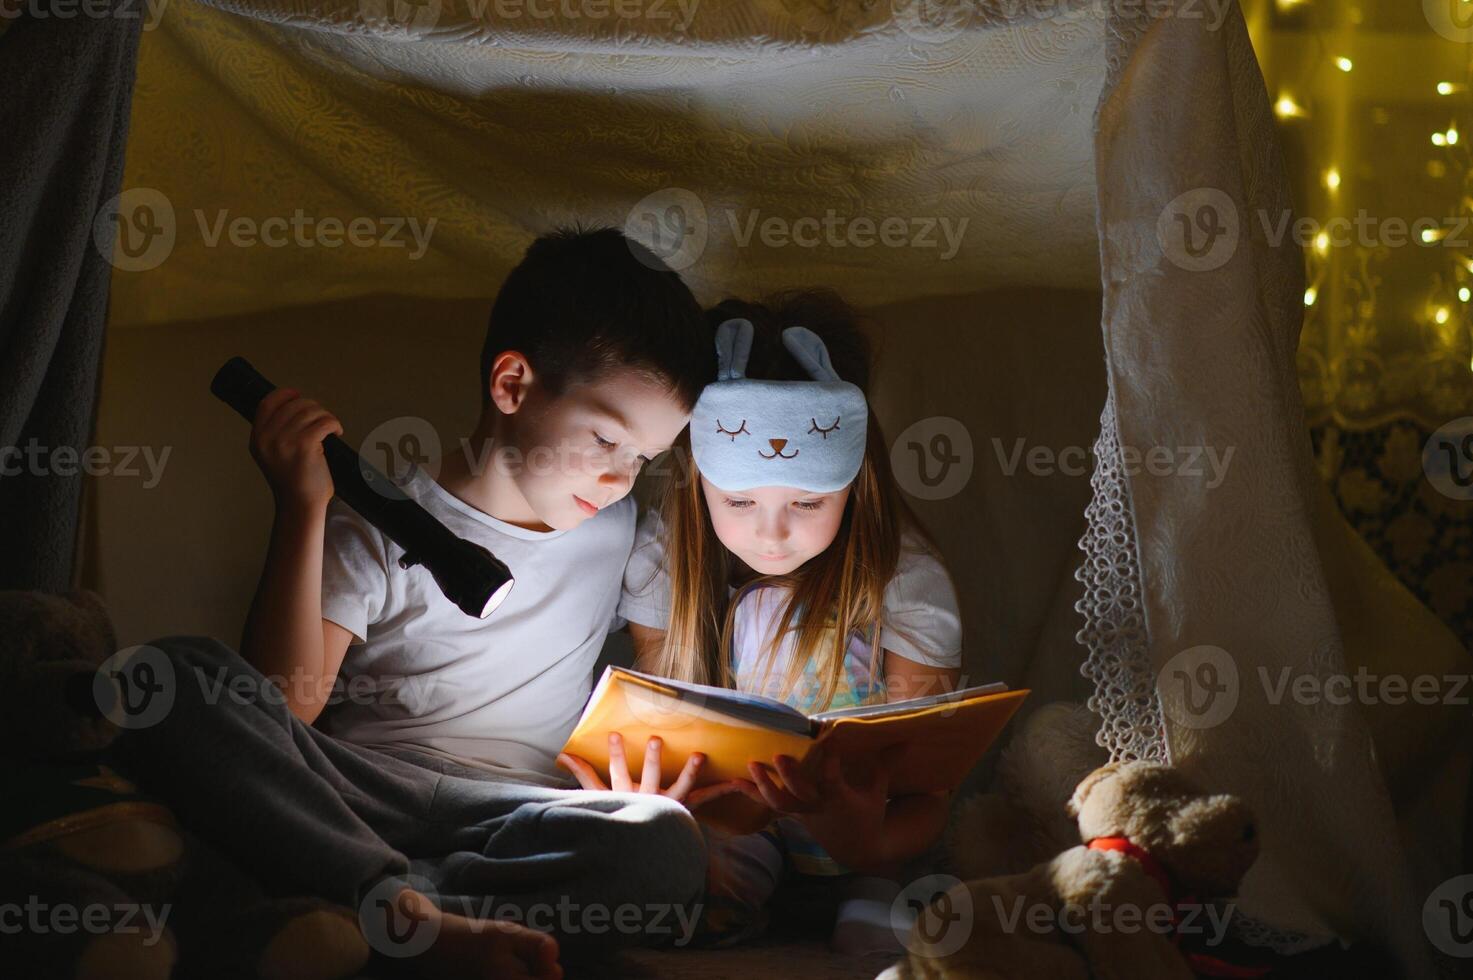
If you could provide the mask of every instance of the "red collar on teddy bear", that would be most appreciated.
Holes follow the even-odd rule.
[[[1174,942],[1180,943],[1181,935],[1177,930],[1180,923],[1179,906],[1200,904],[1193,895],[1177,896],[1177,889],[1165,867],[1147,851],[1126,837],[1095,837],[1086,844],[1091,850],[1120,852],[1137,861],[1145,873],[1158,883],[1171,909]],[[1203,953],[1182,950],[1194,972],[1202,976],[1228,978],[1255,978],[1265,976],[1269,971],[1269,967],[1237,965]]]

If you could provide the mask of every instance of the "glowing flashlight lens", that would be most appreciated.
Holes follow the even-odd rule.
[[[489,598],[479,617],[483,619],[488,618],[499,606],[509,594],[515,583],[515,579],[509,579],[500,586]]]

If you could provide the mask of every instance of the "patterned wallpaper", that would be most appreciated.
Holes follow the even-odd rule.
[[[1466,647],[1473,651],[1473,503],[1452,498],[1437,489],[1423,471],[1423,449],[1433,431],[1405,420],[1374,429],[1350,431],[1328,423],[1310,428],[1318,466],[1346,517],[1404,585],[1455,631]]]

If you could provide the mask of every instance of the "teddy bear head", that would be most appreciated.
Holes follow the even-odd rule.
[[[110,618],[99,596],[88,591],[54,594],[26,591],[0,591],[0,736],[13,759],[20,762],[59,760],[105,748],[117,734],[117,727],[104,716],[100,695],[115,682],[99,677],[98,669],[116,650],[116,641]]]
[[[1233,795],[1204,792],[1172,766],[1145,762],[1111,763],[1096,770],[1079,783],[1069,803],[1070,813],[1076,817],[1082,839],[1087,843],[1098,838],[1126,838],[1158,861],[1180,889],[1206,898],[1236,895],[1242,879],[1258,855],[1259,843],[1255,819],[1247,804]]]

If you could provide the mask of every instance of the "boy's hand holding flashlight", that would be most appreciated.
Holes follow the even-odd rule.
[[[343,427],[337,418],[315,401],[304,397],[294,388],[277,388],[261,400],[253,421],[250,440],[250,452],[265,476],[279,508],[289,507],[309,511],[324,510],[334,493],[334,485],[326,460],[322,441],[329,435],[342,435]]]
[[[272,539],[282,527],[294,527],[299,535],[306,526],[307,537],[320,547],[327,503],[334,494],[403,550],[396,563],[403,569],[424,565],[448,599],[468,615],[484,619],[500,605],[515,584],[510,569],[482,545],[457,536],[420,504],[398,488],[389,477],[371,466],[339,437],[343,429],[336,417],[294,389],[279,390],[243,358],[233,357],[217,371],[210,385],[212,393],[253,423],[251,450],[276,497],[278,516],[291,518],[274,526]]]

